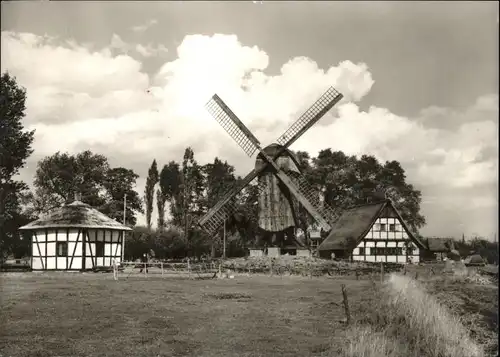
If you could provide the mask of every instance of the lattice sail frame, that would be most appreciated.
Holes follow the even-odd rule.
[[[219,123],[245,152],[250,158],[257,150],[261,151],[260,143],[257,139],[222,100],[216,93],[205,107]],[[333,107],[344,96],[331,86],[285,133],[278,138],[278,143],[283,146],[281,150],[276,156],[278,156]],[[227,218],[236,212],[236,205],[233,199],[236,195],[260,173],[253,170],[243,181],[243,185],[231,189],[199,222],[205,231],[212,236]],[[277,174],[281,180],[291,181],[297,190],[323,219],[332,223],[338,218],[340,212],[336,212],[324,202],[320,202],[318,193],[306,180],[301,174],[294,174],[292,181],[283,173],[278,170]],[[258,184],[258,194],[262,193],[262,187]],[[268,163],[275,167],[274,162]],[[269,159],[274,160],[263,153]]]
[[[305,113],[300,116],[298,120],[291,125],[277,140],[278,144],[288,147],[316,122],[334,106],[344,96],[334,88],[330,87]]]
[[[244,151],[250,158],[254,153],[258,149],[254,142],[260,143],[244,125],[225,103],[221,100],[219,96],[215,94],[205,106],[207,110],[223,128]]]

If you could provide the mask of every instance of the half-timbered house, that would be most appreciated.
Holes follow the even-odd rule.
[[[114,259],[117,263],[122,262],[125,239],[125,232],[132,229],[110,218],[87,204],[77,201],[55,209],[45,216],[20,228],[21,230],[30,231],[32,236],[31,241],[31,264],[32,270],[88,270],[100,266],[111,266]]]
[[[420,259],[420,251],[428,247],[415,235],[411,231],[391,201],[388,199],[381,202],[373,203],[355,207],[345,210],[341,216],[332,227],[330,233],[318,248],[320,257],[329,258],[333,252],[337,258],[349,258],[354,261],[387,262],[404,263],[410,262],[418,263]]]

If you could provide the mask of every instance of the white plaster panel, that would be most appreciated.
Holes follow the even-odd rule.
[[[42,242],[46,241],[46,239],[45,232],[42,230],[37,230],[33,236],[34,238],[36,234],[36,236],[35,240],[39,241],[37,242]]]
[[[93,267],[94,265],[92,259],[90,257],[86,257],[85,259],[86,269],[89,269]]]
[[[386,242],[384,241],[382,242],[381,240],[380,242],[376,242],[376,247],[384,247],[386,246]]]
[[[405,242],[397,242],[397,246],[400,247],[405,247]]]
[[[413,262],[415,263],[419,263],[419,256],[418,255],[414,255],[413,258]]]
[[[79,230],[77,229],[70,229],[68,235],[68,241],[76,241],[77,239],[81,241],[81,235],[80,237],[78,236],[79,232]]]
[[[32,269],[35,270],[39,270],[43,269],[42,263],[42,259],[39,257],[33,257],[32,265]]]
[[[49,243],[51,242],[47,243],[47,256],[54,256],[56,253],[56,244],[55,242]]]
[[[121,256],[117,256],[114,258],[117,264],[121,262]]]
[[[397,261],[397,256],[392,255],[388,255],[390,256],[387,256],[387,262],[392,262],[396,263]]]
[[[54,229],[50,229],[48,230],[47,231],[46,236],[46,240],[49,241],[55,241],[56,239],[56,231]]]
[[[45,268],[50,269],[54,269],[56,268],[55,264],[56,258],[52,258],[54,257],[50,258],[47,258],[47,267]]]
[[[41,256],[45,256],[46,255],[45,252],[45,248],[47,243],[38,243],[38,248],[39,246]],[[37,251],[38,253],[38,249],[37,247]]]
[[[353,251],[353,253],[351,254],[355,255],[359,255],[359,248],[354,248]]]
[[[366,256],[370,255],[370,249],[372,248],[365,248],[365,254]]]
[[[70,267],[67,268],[70,269],[81,269],[82,267],[82,258],[78,257],[74,257]],[[71,258],[70,261],[71,263]]]
[[[92,243],[86,242],[86,255],[90,257],[95,257],[96,253],[96,248],[95,243]]]
[[[405,263],[406,263],[406,256],[402,255],[399,255],[398,258],[398,262]]]
[[[366,247],[374,247],[375,246],[375,242],[366,242],[365,245],[366,243]]]
[[[414,255],[419,255],[419,253],[420,253],[418,248],[415,248],[413,252]]]
[[[72,256],[75,249],[76,243],[74,242],[68,242],[68,256],[70,257]],[[75,251],[74,255],[79,255],[81,254],[76,251]]]
[[[395,238],[398,239],[403,239],[403,235],[401,231],[396,231]]]
[[[366,261],[375,262],[375,257],[373,256],[366,256]]]
[[[121,257],[121,248],[122,248],[120,244],[118,244],[118,246],[117,250],[113,250],[113,254],[117,254],[114,256]]]
[[[111,246],[111,253],[110,255],[114,256],[115,254],[116,249],[118,244],[117,243],[113,243],[109,246]]]
[[[388,220],[387,218],[379,218],[379,223],[384,224],[386,224],[387,226]]]
[[[32,249],[31,247],[32,253],[31,255],[34,256],[40,256],[39,251],[38,253],[38,248],[36,244],[37,243],[32,244]]]
[[[392,241],[388,241],[387,243],[387,247],[395,247],[397,246],[397,242]]]
[[[388,239],[388,232],[386,231],[381,231],[380,234],[380,238],[383,239]]]
[[[364,261],[364,256],[359,256],[359,255],[357,256],[353,256],[353,260],[356,261]]]
[[[386,257],[384,256],[376,256],[376,262],[384,262],[386,261]]]
[[[98,257],[96,260],[96,265],[99,266],[103,266],[104,264],[104,258],[102,257]]]
[[[112,253],[111,249],[112,245],[111,243],[105,243],[104,246],[104,255],[107,256],[111,255]]]
[[[366,234],[364,238],[369,239],[373,239],[373,229],[371,230]]]
[[[67,241],[67,230],[65,229],[61,229],[57,231],[57,241]]]
[[[406,231],[403,231],[402,234],[404,239],[410,238],[409,237]]]
[[[67,269],[66,260],[66,258],[59,257],[55,259],[57,259],[57,269],[65,269],[63,270]]]

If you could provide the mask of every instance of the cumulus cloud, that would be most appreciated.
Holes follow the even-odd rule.
[[[145,32],[145,31],[158,23],[159,22],[155,19],[152,19],[145,23],[146,24],[139,25],[132,27],[132,31],[139,33]]]
[[[479,187],[490,186],[497,182],[498,94],[481,96],[473,105],[461,111],[435,107],[425,109],[415,118],[400,117],[388,109],[372,106],[364,113],[357,104],[369,92],[375,83],[367,65],[346,60],[327,68],[319,68],[315,61],[306,57],[296,57],[283,64],[279,73],[272,76],[266,73],[270,56],[261,48],[241,44],[235,35],[187,35],[178,48],[175,59],[164,64],[154,77],[142,72],[141,63],[126,52],[131,48],[117,36],[111,42],[111,47],[122,50],[122,54],[113,54],[110,49],[95,50],[76,44],[57,44],[42,37],[31,34],[2,33],[2,69],[8,69],[28,91],[27,124],[36,129],[35,152],[29,171],[33,173],[34,160],[59,150],[73,152],[88,148],[108,156],[113,164],[131,167],[144,176],[153,157],[163,164],[171,160],[179,160],[185,147],[192,146],[199,162],[205,163],[218,156],[234,164],[238,173],[243,175],[253,166],[253,162],[205,110],[204,105],[214,93],[218,93],[227,104],[265,145],[274,141],[331,85],[343,93],[344,99],[314,127],[295,143],[291,149],[309,151],[313,156],[320,150],[328,147],[351,154],[371,154],[382,160],[399,160],[407,171],[408,179],[424,192],[424,211],[436,231],[440,221],[430,215],[443,214],[446,202],[460,196],[464,203],[483,208],[496,203],[487,197],[492,193],[486,190],[474,197],[457,194],[464,191],[470,192]],[[150,53],[147,45],[136,45],[135,50],[147,58]],[[453,216],[465,218],[468,213],[463,209]],[[142,192],[145,178],[141,177],[138,190]]]
[[[119,35],[113,34],[111,39],[110,48],[114,49],[118,52],[127,54],[135,52],[145,58],[155,56],[160,56],[168,52],[168,49],[162,44],[154,45],[150,43],[144,45],[142,44],[133,44],[125,42]]]

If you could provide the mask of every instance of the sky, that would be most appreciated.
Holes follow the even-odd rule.
[[[492,240],[498,225],[498,60],[499,46],[498,2],[254,2],[54,2],[1,2],[1,72],[8,70],[27,91],[26,129],[36,129],[33,153],[19,177],[31,184],[38,160],[57,151],[75,153],[88,149],[107,156],[111,165],[131,168],[140,175],[136,188],[142,195],[148,168],[154,158],[161,167],[171,160],[181,161],[185,147],[191,146],[200,165],[212,161],[216,155],[234,165],[238,174],[245,175],[255,164],[204,109],[204,105],[216,92],[251,130],[264,145],[272,143],[331,85],[343,93],[344,99],[290,148],[315,155],[323,149],[341,150],[350,155],[370,154],[381,160],[399,160],[406,172],[408,181],[423,193],[421,210],[428,223],[419,232],[426,236],[483,236]]]

